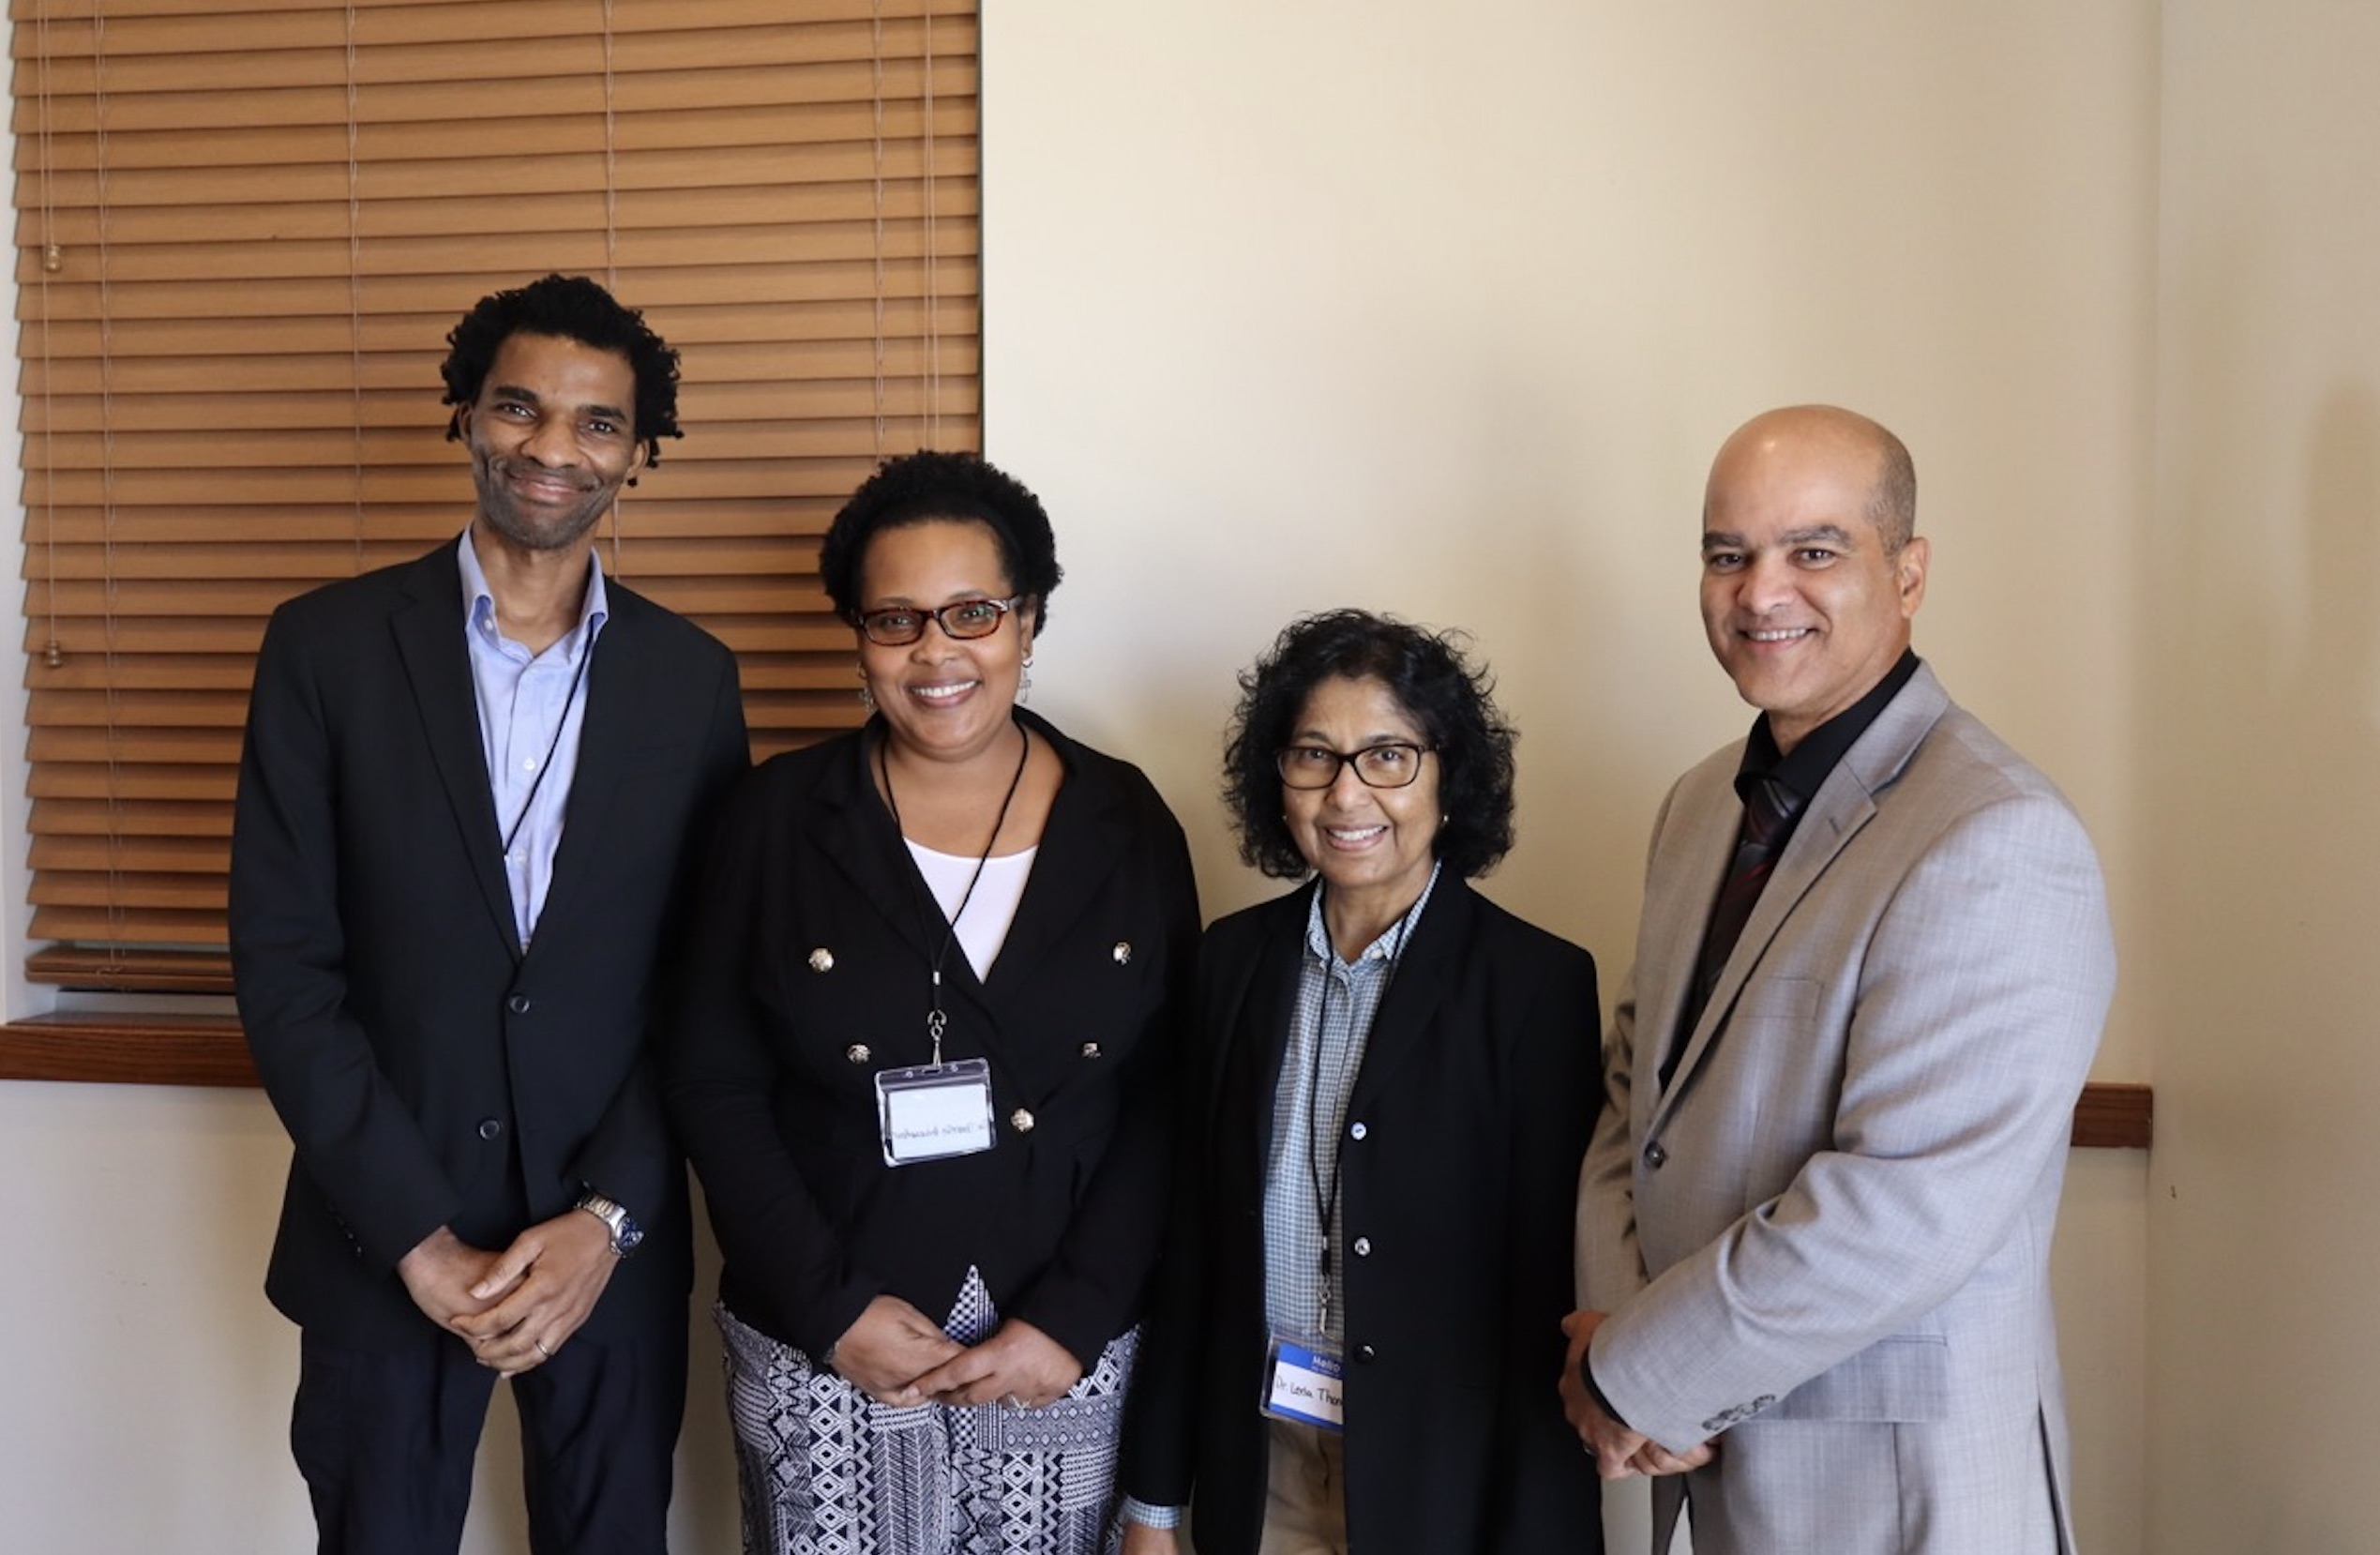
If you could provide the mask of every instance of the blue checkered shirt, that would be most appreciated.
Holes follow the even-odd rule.
[[[1318,1336],[1337,1344],[1344,1332],[1339,1274],[1344,1265],[1343,1225],[1336,1212],[1338,1141],[1346,1125],[1346,1111],[1374,1019],[1392,981],[1398,957],[1427,905],[1438,879],[1436,867],[1414,906],[1348,963],[1333,948],[1322,913],[1322,890],[1315,891],[1308,917],[1296,1001],[1276,1093],[1272,1143],[1268,1155],[1264,1210],[1267,1319],[1273,1334],[1311,1340]],[[1122,1510],[1127,1520],[1162,1529],[1181,1526],[1183,1508],[1152,1506],[1126,1496]],[[1328,1321],[1323,1323],[1322,1208],[1327,1194],[1332,1210]],[[1327,1160],[1317,1162],[1315,1144],[1325,1141]]]
[[[1338,1212],[1338,1158],[1348,1102],[1378,1010],[1391,983],[1398,956],[1428,901],[1437,878],[1436,869],[1413,907],[1349,961],[1341,959],[1331,942],[1318,889],[1310,909],[1294,1012],[1276,1091],[1273,1136],[1268,1155],[1264,1208],[1267,1321],[1275,1335],[1341,1341],[1344,1331],[1341,1273],[1345,1267],[1344,1225]],[[1329,1205],[1329,1276],[1323,1268],[1325,1204]]]

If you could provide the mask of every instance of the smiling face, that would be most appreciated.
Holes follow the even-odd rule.
[[[458,420],[470,452],[480,519],[502,541],[529,551],[561,551],[580,543],[612,505],[623,484],[645,460],[632,425],[636,378],[626,356],[573,340],[543,335],[515,334],[500,344],[476,400],[459,411]]]
[[[1285,819],[1295,846],[1324,881],[1329,901],[1382,928],[1419,898],[1435,862],[1435,841],[1441,823],[1439,757],[1423,753],[1415,780],[1402,788],[1372,788],[1361,781],[1352,762],[1344,762],[1328,789],[1282,791]],[[1288,744],[1349,753],[1381,744],[1430,745],[1429,736],[1382,681],[1335,676],[1317,684],[1288,734]]]
[[[965,760],[989,750],[1010,726],[1024,657],[1031,652],[1034,602],[1025,599],[993,632],[981,638],[956,640],[930,620],[917,642],[898,646],[878,645],[855,631],[862,673],[894,741],[908,752],[941,760]],[[868,541],[858,570],[860,609],[865,612],[898,607],[932,610],[968,599],[1006,600],[1014,592],[991,528],[977,521],[933,519],[882,530]]]
[[[1870,512],[1880,454],[1857,417],[1814,410],[1774,413],[1748,424],[1724,446],[1711,471],[1705,506],[1701,609],[1710,647],[1746,702],[1765,712],[1781,751],[1855,702],[1883,679],[1910,642],[1910,622],[1923,597],[1928,554],[1926,540],[1912,536],[1893,552]]]

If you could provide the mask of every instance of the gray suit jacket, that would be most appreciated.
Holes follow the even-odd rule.
[[[1655,825],[1636,959],[1606,1047],[1606,1103],[1583,1175],[1578,1242],[1582,1304],[1610,1313],[1591,1349],[1595,1379],[1622,1419],[1673,1449],[1721,1437],[1710,1467],[1656,1485],[1656,1536],[1664,1549],[1682,1494],[1691,1502],[1696,1555],[2007,1555],[2071,1550],[2067,1435],[2047,1268],[2072,1113],[2113,990],[2114,955],[2098,862],[2075,815],[2049,781],[1951,702],[1922,668],[1847,753],[1810,804],[1693,1031],[1677,1031],[1702,935],[1741,813],[1732,784],[1742,747],[1720,751],[1680,779]],[[1664,1042],[1686,1043],[1670,1085],[1656,1079]]]

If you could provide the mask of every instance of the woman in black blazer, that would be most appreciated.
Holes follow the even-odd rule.
[[[719,1308],[749,1550],[939,1555],[964,1550],[1099,1551],[1112,1540],[1115,1444],[1145,1291],[1161,1241],[1170,1113],[1165,1093],[1198,926],[1183,834],[1142,774],[1070,740],[1016,705],[1059,571],[1047,517],[1029,491],[972,455],[923,453],[890,461],[843,508],[823,543],[820,571],[838,611],[852,623],[870,721],[861,731],[765,762],[730,805],[702,892],[667,1047],[666,1098],[702,1183],[725,1261]]]
[[[1227,794],[1246,860],[1276,877],[1316,876],[1305,887],[1213,925],[1198,959],[1175,1208],[1127,1443],[1127,1552],[1177,1551],[1179,1512],[1190,1504],[1198,1555],[1319,1551],[1579,1554],[1601,1549],[1599,1481],[1564,1421],[1557,1390],[1570,1296],[1576,1173],[1596,1108],[1598,1001],[1588,954],[1505,913],[1469,887],[1512,841],[1513,736],[1476,673],[1444,636],[1348,610],[1294,623],[1243,681],[1226,761]]]

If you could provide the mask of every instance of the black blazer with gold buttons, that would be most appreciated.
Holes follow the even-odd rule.
[[[1065,771],[1013,923],[986,980],[952,947],[942,974],[943,1061],[988,1060],[996,1142],[984,1153],[894,1167],[883,1160],[875,1082],[879,1071],[928,1064],[929,973],[945,924],[868,775],[874,728],[775,758],[753,773],[731,802],[715,841],[665,1054],[665,1095],[703,1187],[724,1259],[722,1299],[742,1321],[817,1356],[836,1340],[878,1293],[893,1293],[941,1321],[973,1266],[1002,1317],[1032,1321],[1086,1365],[1137,1318],[1161,1238],[1169,1141],[1166,1084],[1198,929],[1195,888],[1182,828],[1139,770],[1070,741],[1022,709],[1017,717],[1059,753]]]

